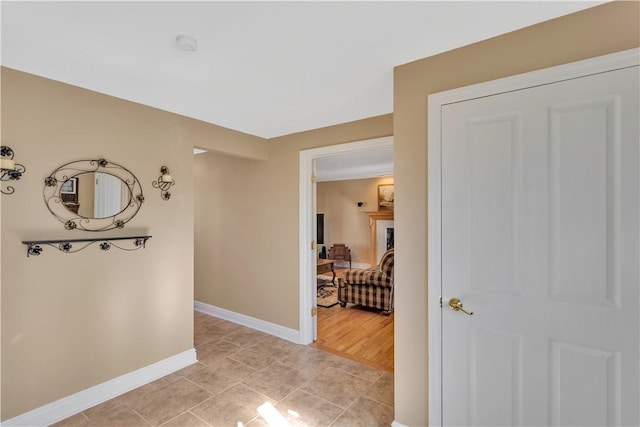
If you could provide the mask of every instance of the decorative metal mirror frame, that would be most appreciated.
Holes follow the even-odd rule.
[[[126,168],[118,164],[101,159],[80,160],[64,164],[53,171],[44,181],[43,198],[47,207],[54,217],[62,223],[67,230],[100,231],[105,231],[113,229],[120,229],[137,214],[144,200],[141,184],[134,174]],[[129,204],[121,211],[112,216],[104,218],[87,218],[79,215],[67,209],[62,201],[61,188],[66,181],[81,174],[92,172],[107,173],[118,178],[125,183],[129,193]]]

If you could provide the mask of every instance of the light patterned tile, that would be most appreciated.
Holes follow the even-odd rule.
[[[246,424],[246,427],[272,427],[274,426],[270,426],[259,417],[258,417]]]
[[[232,342],[237,345],[243,347],[247,347],[263,341],[269,337],[269,335],[263,332],[255,330],[248,328],[243,328],[245,329],[238,330],[225,335],[225,340]]]
[[[224,338],[228,335],[232,333],[238,332],[249,328],[239,325],[235,323],[223,320],[212,325],[209,327],[210,332],[220,338]]]
[[[156,380],[148,384],[151,388],[158,389],[181,379],[181,376],[176,373],[172,373],[172,374],[167,375]]]
[[[162,427],[209,427],[210,425],[201,419],[189,412],[185,412],[180,415],[176,417],[164,424],[162,424]]]
[[[187,377],[197,371],[206,367],[205,365],[199,362],[197,362],[180,370],[175,372],[174,374],[177,375],[184,377]]]
[[[217,339],[221,339],[220,328],[218,325],[222,322],[220,319],[216,319],[209,316],[206,316],[210,319],[194,320],[194,345],[198,346]]]
[[[310,347],[305,347],[300,350],[290,354],[279,362],[299,370],[303,370],[315,376],[323,372],[325,369],[330,368],[337,363],[335,359],[341,359],[338,357],[330,354]]]
[[[151,424],[145,420],[131,408],[124,406],[119,406],[112,410],[100,413],[97,417],[91,418],[88,427],[100,427],[104,426],[117,427],[149,427]]]
[[[219,318],[202,312],[196,311],[194,309],[194,323],[209,322],[218,322],[223,320]]]
[[[300,345],[202,313],[194,312],[194,335],[199,362],[144,386],[138,388],[59,422],[53,427],[78,427],[101,426],[105,427],[162,425],[166,427],[182,427],[235,426],[238,420],[251,427],[260,427],[268,425],[256,409],[266,402],[272,404],[292,426],[364,426],[389,425],[393,419],[393,374],[388,373],[314,348]]]
[[[273,404],[267,397],[241,384],[238,384],[213,397],[190,411],[213,426],[235,426],[239,423],[247,424],[259,415],[258,411],[258,407],[266,402]]]
[[[240,325],[210,316],[204,315],[209,318],[194,318],[194,343],[196,347],[211,341],[224,339],[228,335],[246,329],[250,329]]]
[[[276,346],[290,353],[294,353],[299,351],[307,347],[303,345],[299,344],[271,335],[270,335],[263,341]]]
[[[306,372],[284,365],[277,363],[256,373],[242,382],[253,389],[278,401],[282,399],[309,380],[312,376]]]
[[[361,395],[367,392],[371,384],[362,379],[332,368],[327,368],[322,374],[318,375],[303,385],[300,389],[314,395],[333,403],[338,406],[345,409],[349,406]]]
[[[137,401],[145,395],[156,389],[156,387],[149,383],[109,400],[95,406],[84,411],[85,414],[90,418],[94,418],[103,412],[112,410],[119,406],[123,406],[130,407]]]
[[[331,361],[332,366],[341,371],[358,377],[372,383],[378,380],[385,372],[385,371],[371,367],[367,365],[344,358],[337,357]]]
[[[202,388],[187,380],[182,378],[172,383],[147,394],[137,401],[133,407],[137,412],[154,426],[159,425],[175,417],[181,413],[199,404],[209,398],[211,394]]]
[[[343,409],[331,403],[300,390],[296,390],[291,394],[281,401],[275,406],[278,411],[287,421],[290,425],[295,427],[300,426],[308,427],[309,426],[328,426],[343,413]]]
[[[241,381],[247,379],[257,371],[243,364],[228,358],[225,358],[211,364],[209,366],[197,371],[187,378],[206,390],[213,395],[216,395]]]
[[[237,361],[259,370],[271,365],[289,354],[287,350],[279,347],[273,344],[266,343],[259,343],[250,347],[244,348],[230,356],[229,357]]]
[[[387,405],[364,398],[359,398],[355,403],[344,412],[332,425],[332,427],[386,427],[390,426],[394,419],[394,410],[392,406]]]
[[[87,426],[89,422],[89,418],[87,417],[81,412],[51,425],[50,427],[83,427]]]
[[[394,378],[393,374],[385,372],[378,381],[376,381],[370,389],[364,396],[372,400],[392,406],[394,405]]]
[[[197,357],[199,362],[207,366],[212,363],[229,356],[241,350],[243,348],[228,341],[220,340],[215,340],[199,346],[196,346]]]
[[[133,407],[141,399],[146,395],[173,382],[174,382],[181,378],[178,374],[173,373],[145,385],[137,388],[84,411],[85,414],[90,418],[95,418],[102,412],[112,410],[118,406]]]

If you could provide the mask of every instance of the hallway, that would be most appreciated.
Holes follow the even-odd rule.
[[[393,374],[307,346],[298,345],[258,331],[201,313],[194,312],[195,342],[199,363],[186,368],[56,423],[55,427],[86,426],[194,426],[254,426],[273,425],[284,418],[291,426],[389,426],[393,420]]]

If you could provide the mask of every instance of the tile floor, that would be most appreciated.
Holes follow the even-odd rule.
[[[306,346],[297,345],[273,336],[195,311],[194,329],[198,363],[61,421],[54,427],[89,426],[182,426],[187,427],[210,426],[336,426],[389,426],[393,420],[393,374]]]

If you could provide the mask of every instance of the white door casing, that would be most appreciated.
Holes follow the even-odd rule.
[[[312,342],[317,332],[315,321],[311,315],[311,310],[316,301],[311,293],[315,293],[316,261],[316,251],[311,249],[311,242],[317,238],[313,226],[316,220],[315,201],[314,189],[310,177],[314,169],[314,161],[319,158],[347,153],[353,153],[389,147],[393,147],[393,136],[384,137],[299,151],[299,219],[300,275],[299,280],[300,284],[299,313],[299,336],[298,343],[307,345]]]
[[[459,91],[430,98],[430,136],[429,159],[429,241],[430,421],[432,425],[597,425],[638,424],[639,342],[639,204],[638,67],[552,84],[555,80],[565,80],[639,63],[635,50],[510,79],[501,89],[495,81],[484,87],[500,94]],[[449,310],[446,306],[451,297],[459,297],[473,316]],[[540,85],[547,85],[508,93],[502,93]],[[440,294],[445,307],[439,308]],[[458,102],[483,96],[487,98]]]
[[[310,284],[312,301],[311,299],[312,307],[316,309],[316,314],[312,316],[312,327],[313,341],[317,341],[317,268],[312,268],[312,280]],[[316,163],[315,159],[312,160],[311,189],[311,208],[312,216],[317,217],[317,186]],[[315,244],[315,249],[312,250],[313,260],[311,266],[315,263],[318,257],[318,249],[316,240],[317,236],[317,219],[311,221],[312,228],[311,231],[312,240]]]
[[[122,187],[123,183],[121,179],[111,174],[96,172],[95,174],[94,199],[94,218],[104,218],[115,215],[123,210],[122,205]]]

